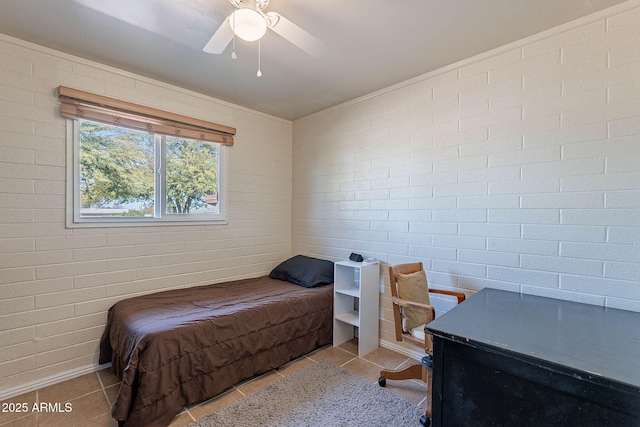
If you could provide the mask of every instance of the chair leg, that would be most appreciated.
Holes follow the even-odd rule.
[[[380,376],[377,383],[384,388],[386,385],[386,379],[394,380],[415,379],[420,379],[427,384],[427,389],[425,406],[426,410],[424,415],[420,417],[420,423],[424,426],[430,427],[431,423],[432,388],[432,374],[431,376],[432,359],[430,356],[426,356],[422,359],[421,364],[413,365],[401,370],[384,370],[380,372]]]
[[[386,379],[393,380],[418,379],[426,380],[426,368],[420,364],[416,364],[401,370],[382,370],[380,373],[380,377],[378,381],[379,385],[383,387],[386,385]]]

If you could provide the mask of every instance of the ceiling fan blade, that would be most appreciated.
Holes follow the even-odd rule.
[[[213,54],[219,54],[223,53],[226,48],[233,38],[234,34],[229,23],[229,16],[228,16],[213,35],[204,47],[203,51]]]
[[[270,28],[275,32],[299,48],[315,58],[321,57],[327,51],[327,46],[322,42],[304,30],[281,15],[275,12],[269,12],[266,14],[270,19]]]

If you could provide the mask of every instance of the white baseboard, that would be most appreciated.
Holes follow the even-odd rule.
[[[422,360],[426,353],[423,351],[410,349],[406,347],[399,345],[396,341],[392,341],[380,340],[379,343],[380,347],[386,348],[394,351],[401,354],[405,355],[418,361]]]
[[[56,374],[37,380],[15,386],[0,389],[0,401],[6,400],[27,393],[37,390],[72,379],[110,367],[110,363],[102,365],[95,364],[93,365],[88,365]]]

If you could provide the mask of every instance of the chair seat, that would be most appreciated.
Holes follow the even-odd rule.
[[[411,335],[416,338],[424,341],[426,336],[425,331],[425,329],[426,325],[424,324],[419,326],[418,326],[408,331],[407,332]]]

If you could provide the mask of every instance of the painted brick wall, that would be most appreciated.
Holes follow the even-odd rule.
[[[107,309],[118,300],[136,294],[264,274],[291,254],[292,122],[254,112],[158,82],[8,38],[0,36],[0,390],[39,381],[65,372],[97,363],[98,342],[104,328]],[[236,145],[228,149],[228,225],[65,229],[65,209],[66,121],[60,117],[56,88],[63,85],[197,117],[237,128]]]
[[[640,312],[640,8],[615,9],[505,47],[294,122],[293,250],[338,259],[357,251],[382,260],[383,281],[381,339],[394,342],[387,264],[424,261],[431,286],[472,292],[490,287],[578,301]]]

